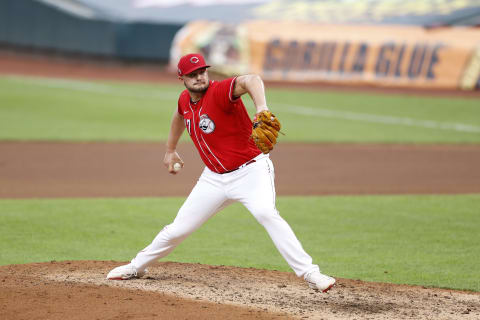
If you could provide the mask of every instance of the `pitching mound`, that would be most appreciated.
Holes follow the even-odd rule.
[[[405,319],[480,319],[480,293],[366,282],[338,278],[337,285],[327,294],[318,293],[308,288],[304,282],[291,273],[231,267],[167,262],[159,263],[149,269],[149,273],[142,279],[126,281],[108,281],[104,279],[110,269],[121,264],[117,262],[89,261],[68,261],[4,266],[0,267],[0,315],[2,319],[217,319]]]

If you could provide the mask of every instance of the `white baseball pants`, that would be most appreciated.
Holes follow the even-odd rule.
[[[137,255],[131,262],[139,271],[145,270],[147,266],[158,259],[166,256],[188,236],[197,229],[212,216],[225,207],[235,201],[241,202],[253,215],[256,219],[266,230],[273,241],[276,247],[292,269],[300,277],[314,269],[318,270],[318,266],[312,264],[312,258],[306,253],[287,222],[280,216],[275,206],[274,167],[268,156],[261,154],[255,158],[256,162],[229,173],[219,174],[205,168],[198,181],[172,223],[164,227],[155,238],[150,245],[141,251]]]

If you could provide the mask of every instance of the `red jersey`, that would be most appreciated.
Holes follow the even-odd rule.
[[[252,122],[240,97],[235,99],[232,95],[236,77],[220,81],[210,81],[208,88],[200,100],[195,103],[191,102],[190,95],[186,89],[181,93],[178,102],[178,113],[183,117],[187,130],[203,161],[208,168],[214,172],[223,173],[233,170],[252,159],[261,153],[251,138]]]

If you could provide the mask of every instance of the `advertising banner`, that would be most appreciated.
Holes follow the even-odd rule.
[[[431,88],[457,88],[472,89],[478,84],[479,72],[478,51],[480,47],[480,29],[468,27],[447,27],[427,29],[415,26],[347,25],[329,25],[292,22],[251,21],[240,24],[225,24],[218,22],[197,21],[188,24],[176,35],[171,51],[172,65],[183,54],[190,52],[202,52],[210,64],[215,65],[215,71],[228,75],[247,73],[257,73],[267,80],[312,82],[323,81],[391,86]]]

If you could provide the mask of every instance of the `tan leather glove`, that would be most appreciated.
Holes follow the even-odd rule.
[[[276,139],[281,128],[281,125],[277,118],[268,110],[264,110],[256,114],[253,123],[252,133],[251,136],[259,149],[265,154],[269,153],[273,148],[276,143]]]

